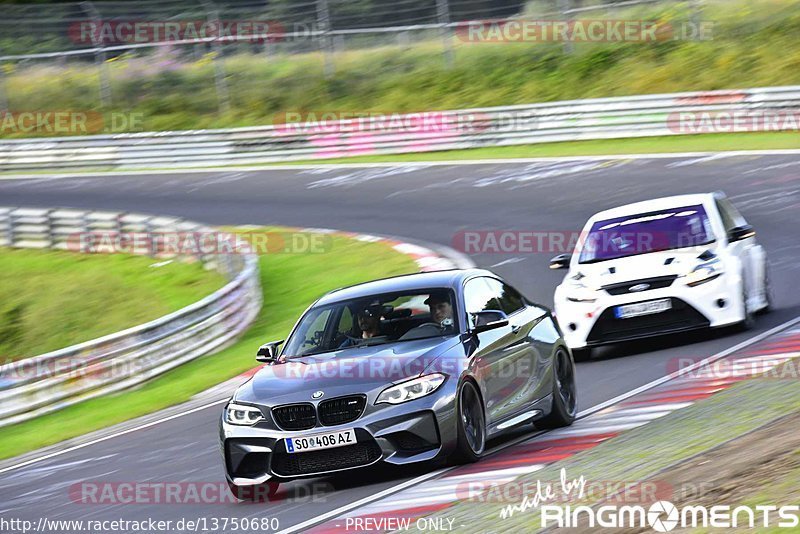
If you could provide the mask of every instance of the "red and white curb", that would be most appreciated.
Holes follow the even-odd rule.
[[[447,471],[442,477],[412,486],[338,516],[318,525],[304,524],[304,530],[313,527],[310,531],[318,534],[340,532],[352,531],[352,525],[382,525],[381,519],[412,520],[440,511],[469,496],[479,497],[481,488],[491,489],[510,482],[523,475],[537,471],[554,462],[568,458],[579,452],[590,449],[628,430],[639,427],[726,389],[735,383],[761,375],[794,358],[800,357],[800,327],[795,327],[699,367],[581,418],[570,427],[547,432],[524,442],[515,444],[476,463]],[[301,526],[297,525],[283,532],[294,532]],[[377,526],[372,532],[384,531]]]

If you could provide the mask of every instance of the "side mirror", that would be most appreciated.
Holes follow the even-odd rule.
[[[503,311],[495,310],[485,310],[473,314],[475,325],[472,330],[472,333],[476,334],[506,326],[510,323],[507,316]]]
[[[285,340],[279,340],[266,343],[259,347],[257,352],[256,361],[264,363],[273,363],[277,360],[279,352],[278,348]]]
[[[734,242],[746,239],[752,237],[756,235],[754,228],[748,224],[743,225],[735,227],[731,229],[728,233],[728,242]]]
[[[551,259],[549,264],[550,269],[568,269],[571,259],[571,254],[565,254],[561,254]]]

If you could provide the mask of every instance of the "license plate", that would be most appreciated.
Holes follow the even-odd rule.
[[[285,438],[285,444],[287,452],[292,453],[332,448],[354,444],[357,442],[354,429],[340,431],[303,437]]]
[[[671,299],[662,299],[645,302],[618,306],[615,309],[615,317],[619,319],[623,319],[645,315],[660,313],[671,309]]]

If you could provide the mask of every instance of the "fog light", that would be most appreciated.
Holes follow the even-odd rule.
[[[726,300],[722,298],[718,299],[717,298],[716,305],[720,308],[724,308],[727,304]]]

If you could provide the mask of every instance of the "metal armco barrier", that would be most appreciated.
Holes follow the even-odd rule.
[[[582,140],[678,135],[696,133],[719,133],[717,126],[701,123],[702,115],[717,117],[737,113],[797,114],[800,109],[800,85],[754,89],[666,94],[583,100],[390,116],[385,120],[366,121],[344,120],[328,123],[295,123],[234,129],[158,132],[33,139],[0,140],[0,171],[88,168],[137,169],[160,167],[174,168],[234,164],[250,164],[364,155],[393,154]],[[767,121],[763,128],[770,131],[798,129],[796,121]],[[730,119],[729,124],[735,128],[742,126]]]
[[[222,273],[229,281],[224,287],[195,303],[163,317],[129,329],[62,349],[0,366],[0,426],[16,423],[98,396],[134,386],[197,357],[222,349],[236,339],[252,323],[260,309],[262,299],[257,256],[244,250],[204,255],[182,249],[182,254]],[[80,237],[86,235],[130,236],[169,233],[200,235],[216,232],[210,228],[180,219],[138,214],[52,209],[0,208],[0,246],[81,250]],[[151,254],[158,258],[176,257],[161,250],[131,248],[131,253]]]

